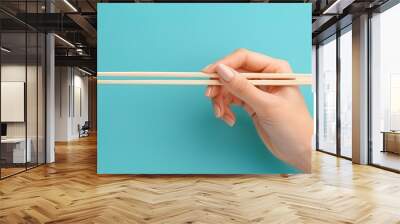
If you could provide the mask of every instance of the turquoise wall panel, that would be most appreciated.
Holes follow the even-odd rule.
[[[241,108],[234,108],[238,116],[236,125],[231,128],[214,116],[210,102],[204,95],[205,86],[112,85],[98,84],[98,173],[105,174],[256,174],[279,173],[298,173],[296,169],[274,157],[266,148],[258,136],[251,121]],[[289,61],[294,71],[298,73],[311,73],[311,4],[98,4],[98,71],[197,71],[238,48],[246,48]],[[301,88],[309,109],[313,112],[313,97],[310,86]],[[102,80],[110,77],[97,77]]]

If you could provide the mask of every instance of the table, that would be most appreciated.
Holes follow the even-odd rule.
[[[1,139],[2,151],[1,153],[3,158],[5,158],[7,162],[12,163],[20,163],[31,162],[31,148],[32,142],[30,138],[27,138],[27,150],[25,150],[25,138],[4,138],[6,139]],[[9,147],[12,146],[12,148]]]
[[[383,148],[382,152],[390,152],[398,154],[400,154],[400,131],[384,131],[380,132],[383,133]]]

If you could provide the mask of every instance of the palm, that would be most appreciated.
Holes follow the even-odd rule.
[[[273,143],[270,138],[267,132],[265,127],[269,122],[268,118],[264,115],[259,116],[256,110],[237,97],[232,94],[223,86],[219,86],[217,91],[218,93],[215,97],[215,101],[222,103],[223,107],[223,111],[225,114],[229,114],[236,119],[236,115],[232,112],[231,107],[232,104],[240,106],[244,108],[251,118],[257,131],[264,143],[270,150],[274,151]],[[287,99],[296,99],[292,96],[298,95],[299,91],[297,87],[283,86],[256,86],[260,89],[271,94],[279,98],[280,103],[281,101]],[[238,69],[239,72],[244,73],[255,72],[243,69]],[[262,114],[266,114],[264,110]],[[262,72],[268,72],[267,70]]]

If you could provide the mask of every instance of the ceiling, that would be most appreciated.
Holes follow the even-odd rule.
[[[313,22],[313,41],[314,43],[327,36],[337,28],[332,29],[338,20],[348,17],[351,24],[351,17],[364,11],[379,6],[388,0],[246,0],[199,0],[193,1],[171,0],[64,0],[47,0],[47,5],[45,0],[1,0],[0,5],[0,22],[3,33],[7,33],[4,38],[9,38],[6,42],[14,41],[14,47],[18,49],[17,45],[24,46],[19,33],[27,28],[32,31],[47,32],[55,32],[60,38],[55,38],[56,50],[56,64],[61,65],[87,66],[94,71],[96,70],[96,40],[97,36],[96,31],[97,27],[96,6],[98,2],[130,2],[134,3],[153,2],[157,3],[176,2],[205,2],[214,3],[218,2],[233,3],[245,2],[260,3],[312,3],[313,13],[312,24]],[[51,9],[52,13],[48,13]]]

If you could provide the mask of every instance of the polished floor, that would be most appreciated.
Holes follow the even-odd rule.
[[[36,164],[27,164],[27,167],[24,166],[26,165],[20,165],[17,167],[11,167],[1,168],[0,172],[1,174],[1,178],[5,178],[9,176],[14,175],[21,172],[24,172],[25,170],[34,168],[38,165]]]
[[[379,165],[386,167],[388,167],[396,170],[400,170],[400,154],[398,154],[390,152],[384,152],[377,150],[373,152],[373,163]]]
[[[26,170],[25,166],[24,168],[1,168],[1,177],[3,178],[13,175],[17,173],[22,172]]]
[[[222,176],[198,175],[147,176],[143,175],[96,175],[96,138],[91,137],[66,144],[58,144],[56,148],[56,163],[39,167],[0,181],[0,223],[212,223],[386,223],[400,223],[400,175],[372,167],[355,165],[348,161],[318,152],[313,153],[313,173],[308,175],[297,175],[286,177],[267,175],[226,175]]]

